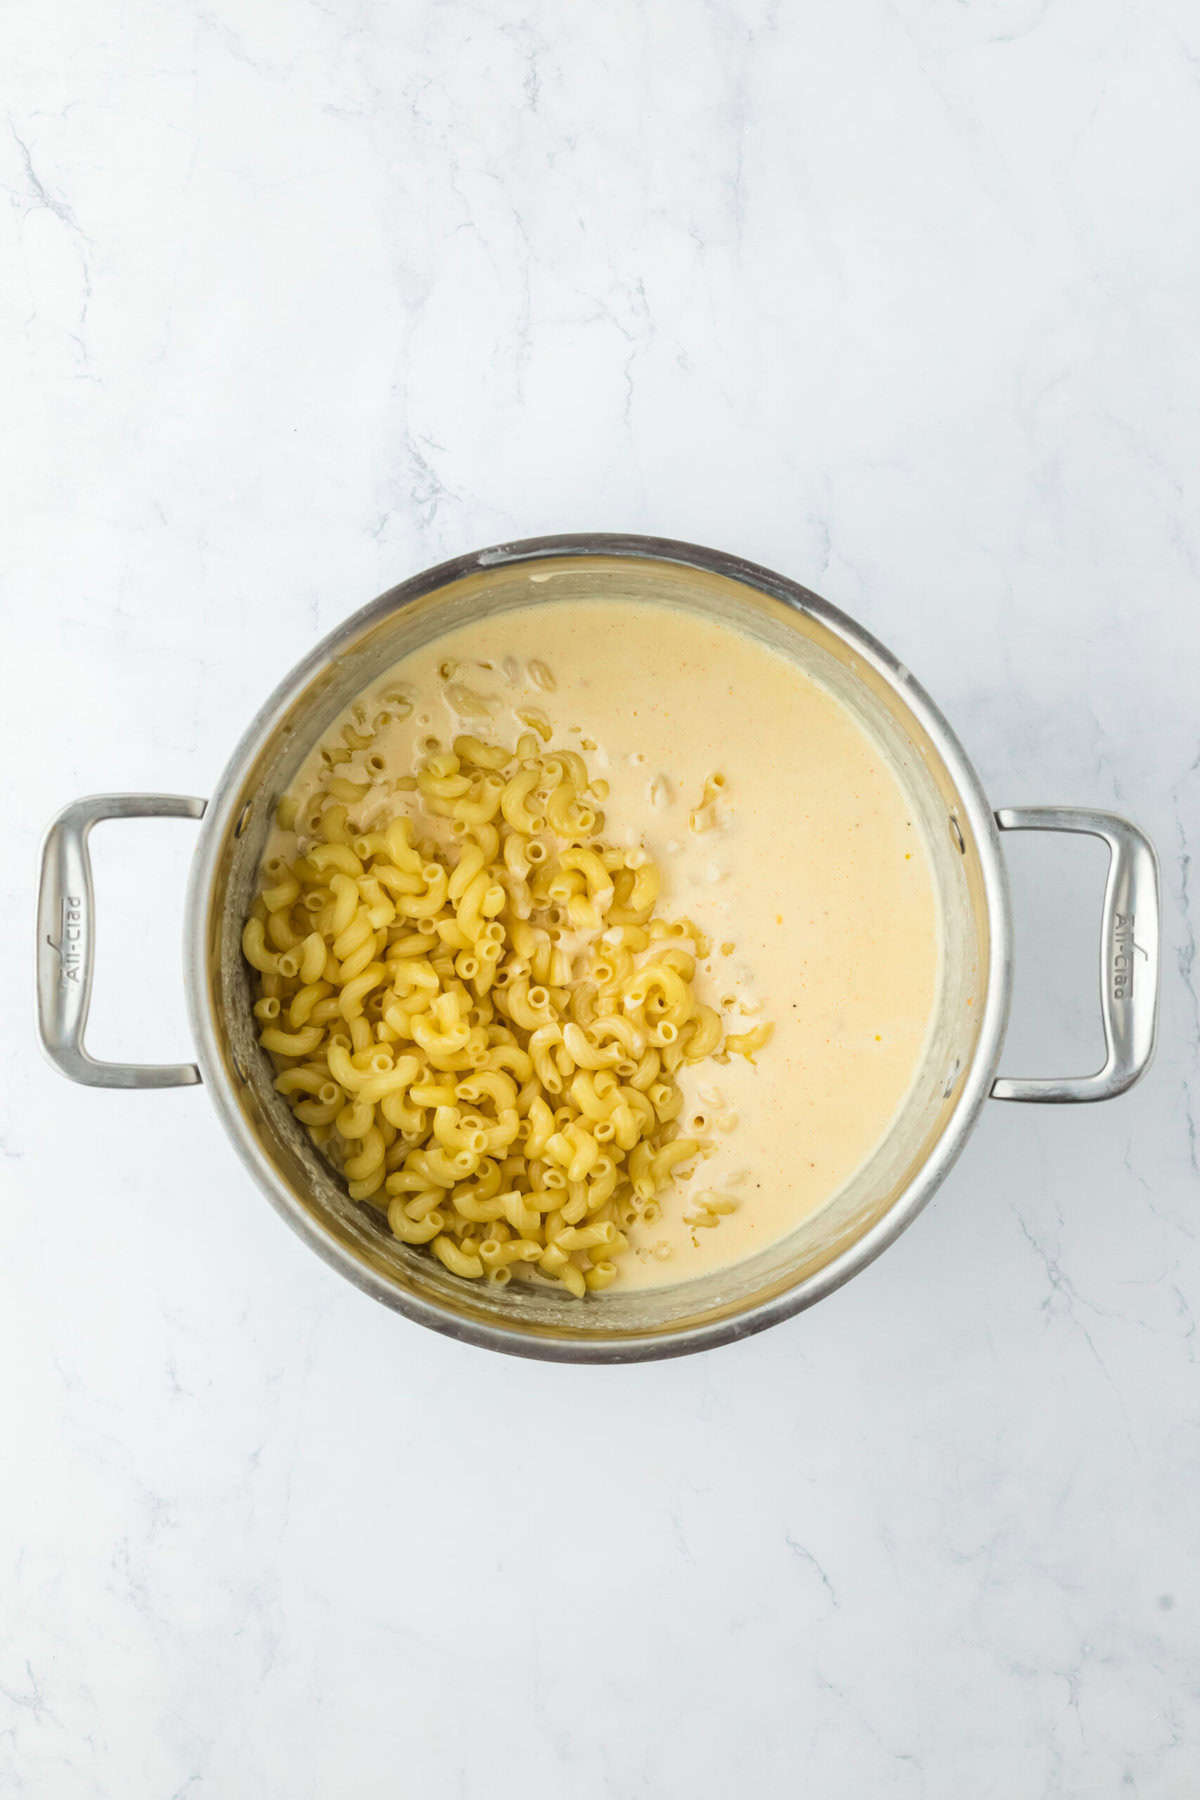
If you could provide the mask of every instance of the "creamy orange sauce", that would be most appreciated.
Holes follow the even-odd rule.
[[[399,683],[413,699],[411,716],[387,725],[353,763],[357,775],[369,753],[384,761],[368,802],[354,813],[368,823],[414,798],[389,795],[390,783],[419,764],[422,740],[467,731],[510,744],[527,727],[516,714],[535,706],[550,720],[554,744],[582,750],[591,770],[610,784],[603,835],[610,844],[643,846],[662,871],[661,915],[692,917],[712,942],[697,971],[696,991],[737,1032],[771,1019],[775,1035],[753,1064],[740,1057],[681,1070],[683,1131],[711,1138],[715,1152],[662,1195],[662,1218],[631,1230],[634,1253],[620,1262],[621,1289],[674,1282],[736,1262],[783,1236],[840,1190],[881,1141],[911,1085],[934,1009],[939,975],[939,916],[927,846],[892,766],[842,702],[781,655],[726,627],[668,607],[616,601],[548,603],[484,620],[444,636],[382,677],[359,703],[371,718]],[[711,1230],[684,1223],[696,1194],[709,1189],[735,1196],[739,1207]],[[316,793],[320,762],[315,750],[291,791],[303,798]],[[708,776],[724,776],[722,791],[692,828]],[[464,711],[464,687],[486,703],[486,716]],[[295,837],[276,832],[267,854],[293,849]]]

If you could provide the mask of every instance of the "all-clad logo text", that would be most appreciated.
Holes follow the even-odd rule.
[[[1115,917],[1113,940],[1112,969],[1112,998],[1118,1002],[1132,998],[1134,965],[1134,913],[1124,915],[1117,913]]]
[[[65,895],[62,904],[62,918],[59,941],[49,936],[47,941],[60,957],[60,981],[79,983],[81,970],[81,956],[80,945],[83,933],[83,896]]]

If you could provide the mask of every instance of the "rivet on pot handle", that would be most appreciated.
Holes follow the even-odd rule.
[[[1129,1088],[1145,1071],[1153,1055],[1156,1032],[1160,925],[1157,857],[1150,842],[1137,827],[1116,815],[1084,809],[1036,807],[998,811],[995,816],[1001,830],[1042,830],[1076,832],[1097,836],[1108,844],[1110,857],[1101,924],[1100,971],[1101,1008],[1106,1046],[1106,1062],[1096,1074],[1075,1078],[997,1078],[991,1090],[993,1099],[1044,1102],[1088,1102],[1112,1098]]]
[[[44,1049],[58,1068],[72,1080],[85,1085],[109,1088],[162,1088],[199,1083],[201,1073],[195,1064],[135,1065],[96,1061],[88,1054],[83,1041],[90,1003],[95,942],[95,911],[92,875],[87,840],[92,826],[102,819],[144,817],[201,818],[207,802],[187,795],[94,795],[74,802],[62,811],[51,827],[44,846],[39,894],[37,963],[39,1028]]]

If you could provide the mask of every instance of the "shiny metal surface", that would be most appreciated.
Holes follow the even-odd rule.
[[[1154,1052],[1157,1014],[1160,910],[1157,858],[1151,843],[1137,827],[1115,815],[1083,809],[1041,807],[1003,810],[996,815],[1001,830],[1038,830],[1095,835],[1108,845],[1110,856],[1102,913],[1100,951],[1100,1000],[1107,1055],[1102,1068],[1090,1076],[1074,1078],[998,1078],[992,1087],[992,1098],[1053,1103],[1090,1102],[1113,1098],[1128,1089],[1148,1067]]]
[[[252,722],[211,800],[191,878],[187,930],[188,992],[200,1063],[219,1111],[244,1161],[283,1216],[321,1255],[373,1297],[434,1328],[488,1348],[564,1361],[624,1361],[679,1355],[743,1337],[812,1305],[867,1265],[913,1220],[949,1171],[991,1086],[1005,1024],[1011,980],[1008,891],[992,811],[969,762],[942,715],[907,671],[860,627],[808,591],[770,572],[714,551],[658,540],[601,536],[547,539],[498,547],[440,566],[403,584],[342,624],[289,676]],[[682,1299],[646,1303],[673,1290],[652,1290],[635,1309],[620,1303],[526,1318],[515,1304],[486,1311],[471,1284],[439,1280],[425,1261],[399,1274],[375,1248],[352,1236],[346,1222],[312,1207],[305,1194],[305,1175],[269,1137],[276,1124],[253,1094],[252,1048],[231,1043],[224,1027],[229,1008],[218,999],[220,917],[214,916],[213,896],[229,886],[228,843],[260,783],[259,762],[274,735],[292,730],[298,713],[311,719],[297,734],[306,750],[313,740],[313,692],[392,619],[457,589],[485,592],[488,578],[565,560],[590,572],[616,563],[651,572],[663,567],[738,587],[811,631],[855,668],[855,679],[878,689],[946,772],[946,808],[969,851],[986,941],[982,1004],[973,1017],[971,1049],[946,1080],[945,1113],[915,1173],[885,1206],[847,1225],[840,1241],[798,1260],[795,1270],[769,1271],[758,1293],[707,1293],[688,1308]],[[441,630],[454,621],[443,598]]]
[[[115,818],[158,817],[202,818],[206,802],[199,798],[165,795],[111,794],[82,798],[65,807],[50,827],[43,850],[38,915],[37,978],[39,1032],[45,1053],[66,1076],[83,1085],[110,1088],[162,1088],[199,1083],[201,1074],[196,1064],[133,1065],[99,1061],[89,1055],[84,1043],[93,979],[95,943],[95,899],[88,845],[89,832],[98,821]]]
[[[937,706],[889,652],[847,617],[798,584],[726,554],[668,540],[597,535],[549,538],[491,548],[418,574],[344,622],[286,678],[245,731],[206,809],[190,880],[185,938],[185,981],[200,1066],[219,1113],[247,1168],[283,1217],[321,1256],[374,1298],[425,1325],[483,1347],[561,1362],[619,1362],[679,1355],[743,1337],[811,1306],[867,1265],[914,1219],[949,1171],[993,1085],[1011,991],[1011,924],[997,823],[973,769]],[[947,968],[925,1065],[893,1132],[843,1196],[785,1240],[730,1271],[625,1297],[613,1290],[600,1305],[580,1305],[508,1288],[483,1293],[402,1245],[354,1207],[272,1089],[270,1067],[255,1041],[239,935],[275,802],[313,742],[374,675],[416,646],[473,617],[576,593],[664,602],[729,620],[815,672],[855,707],[899,766],[935,850]],[[84,890],[87,811],[60,830],[44,881],[43,911],[54,926],[60,895]],[[1149,964],[1136,1008],[1114,1013],[1108,1079],[1145,1067],[1146,989],[1152,1003],[1156,970]],[[1102,821],[1115,856],[1108,915],[1114,922],[1135,899],[1145,919],[1146,841],[1113,843],[1119,821]],[[96,1079],[81,1044],[87,999],[48,1014],[58,1065],[76,1080]],[[124,1071],[120,1085],[195,1078],[187,1066],[173,1071]],[[1005,1097],[1047,1097],[1015,1091],[1031,1084],[1004,1083]],[[774,770],[784,810],[787,770]],[[201,801],[169,803],[198,817]],[[1035,814],[1002,814],[1006,826]]]

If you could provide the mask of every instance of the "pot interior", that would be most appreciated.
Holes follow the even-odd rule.
[[[279,1209],[319,1250],[378,1297],[441,1328],[505,1348],[549,1355],[640,1356],[734,1335],[825,1291],[891,1237],[917,1208],[911,1192],[944,1141],[960,1138],[982,1092],[975,1067],[984,1017],[998,1005],[988,987],[997,980],[976,821],[986,830],[980,804],[958,786],[922,718],[929,705],[891,660],[817,599],[753,569],[727,573],[660,556],[568,553],[486,558],[423,593],[418,582],[396,590],[350,621],[280,688],[239,750],[207,824],[211,837],[193,909],[200,957],[201,1036],[219,1106]],[[584,1303],[561,1300],[549,1289],[512,1285],[498,1289],[454,1279],[433,1259],[394,1240],[377,1212],[351,1202],[272,1086],[273,1069],[256,1042],[248,974],[240,953],[240,930],[257,888],[258,865],[277,802],[315,742],[371,680],[415,649],[482,614],[605,596],[693,610],[758,638],[839,696],[897,770],[928,843],[941,916],[942,972],[936,1012],[908,1099],[884,1140],[843,1189],[785,1238],[732,1268],[660,1288],[623,1294],[619,1287]],[[774,769],[783,796],[787,771]]]

